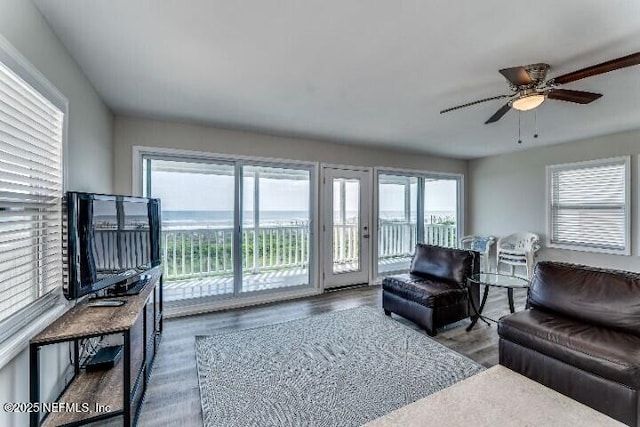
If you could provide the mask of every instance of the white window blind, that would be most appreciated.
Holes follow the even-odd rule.
[[[25,309],[44,305],[43,301],[51,299],[52,292],[62,284],[61,203],[63,184],[62,154],[64,113],[51,102],[7,67],[0,62],[0,322],[12,320]],[[38,311],[30,310],[32,314]]]
[[[628,194],[629,176],[629,157],[619,158],[549,167],[550,193],[550,246],[614,253],[629,253],[629,198]]]

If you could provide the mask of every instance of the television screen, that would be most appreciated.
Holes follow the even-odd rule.
[[[67,224],[68,284],[65,289],[67,298],[72,299],[136,278],[160,264],[160,201],[156,199],[122,196],[101,195],[88,193],[68,192],[66,200],[67,210]]]

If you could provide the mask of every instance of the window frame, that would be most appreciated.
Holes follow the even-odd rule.
[[[631,159],[630,155],[597,159],[592,160],[549,165],[546,166],[546,228],[547,234],[546,243],[549,248],[598,253],[618,255],[631,255]],[[564,170],[572,170],[593,167],[603,166],[624,163],[625,173],[625,198],[624,205],[625,221],[624,236],[625,242],[624,249],[615,249],[598,247],[589,245],[556,243],[552,242],[553,230],[553,211],[552,202],[553,198],[552,179],[553,172]]]
[[[0,368],[4,366],[20,353],[27,346],[30,339],[46,327],[52,321],[68,309],[69,305],[62,296],[62,282],[53,291],[40,296],[19,311],[0,321]],[[68,183],[68,148],[69,104],[68,99],[32,64],[9,42],[0,35],[0,62],[55,106],[60,109],[63,114],[61,152],[62,195],[66,192]]]
[[[319,198],[321,164],[318,162],[277,158],[228,154],[172,148],[134,145],[132,149],[132,173],[131,190],[133,195],[142,197],[145,192],[144,183],[149,179],[143,176],[143,162],[147,159],[183,160],[208,163],[217,162],[235,164],[236,170],[237,190],[242,186],[241,177],[241,171],[244,166],[257,166],[306,169],[310,172],[310,216],[311,252],[309,260],[309,284],[287,288],[278,288],[253,292],[253,295],[241,293],[237,298],[209,298],[205,297],[200,301],[175,302],[169,305],[169,310],[173,316],[182,316],[200,312],[209,309],[227,308],[255,303],[257,301],[273,301],[282,300],[292,297],[316,295],[321,285],[320,275],[319,224],[320,207]],[[237,196],[234,217],[234,228],[240,226],[240,196]],[[234,247],[240,249],[239,240],[235,240]],[[242,274],[240,269],[233,274]],[[239,275],[234,281],[239,280]]]
[[[375,281],[379,281],[386,276],[401,273],[404,271],[391,271],[387,272],[383,275],[380,274],[378,265],[379,253],[378,241],[379,225],[379,183],[380,175],[393,175],[411,177],[415,177],[419,179],[418,199],[423,199],[424,186],[419,183],[423,179],[436,179],[455,180],[457,183],[457,198],[456,202],[457,216],[457,234],[458,244],[460,238],[465,235],[466,219],[466,203],[465,174],[461,173],[447,172],[441,172],[425,170],[407,169],[378,166],[374,167],[373,180],[373,206],[372,208],[373,226],[372,230],[374,234],[372,254],[372,275]],[[418,215],[421,215],[418,205]],[[417,236],[418,240],[424,236]],[[424,211],[424,203],[422,207]]]

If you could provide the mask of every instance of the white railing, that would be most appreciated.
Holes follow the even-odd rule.
[[[190,229],[163,230],[163,259],[165,278],[170,279],[181,279],[229,274],[233,274],[233,228],[216,228]],[[250,272],[307,266],[309,256],[309,229],[307,225],[260,227],[255,235],[253,229],[243,229],[242,234],[242,247],[241,251],[243,271]]]
[[[417,241],[417,228],[415,223],[399,222],[393,222],[382,222],[379,227],[378,242],[379,259],[385,259],[403,257],[408,257],[412,255]],[[455,225],[443,224],[424,224],[424,241],[428,244],[449,247],[457,247],[457,230]]]
[[[233,228],[207,228],[167,229],[163,231],[163,265],[166,280],[183,279],[233,274]],[[305,267],[308,263],[310,250],[309,245],[309,228],[307,224],[260,227],[255,236],[253,228],[243,229],[241,251],[243,272],[257,273],[263,271]],[[416,243],[416,223],[396,222],[384,222],[380,224],[378,239],[380,259],[386,259],[411,256]],[[359,254],[360,235],[356,224],[334,225],[333,235],[334,239],[333,258],[335,264],[345,264],[357,261]],[[453,247],[457,245],[456,225],[441,225],[425,224],[425,241],[430,244]]]
[[[379,259],[386,259],[398,257],[409,256],[413,253],[417,238],[416,232],[417,228],[415,222],[414,224],[403,222],[383,222],[379,225],[378,242]]]
[[[455,225],[443,224],[425,224],[424,231],[425,232],[424,241],[428,244],[447,247],[458,247],[457,227]]]
[[[358,231],[359,227],[355,224],[346,224],[344,225],[334,225],[333,230],[333,256],[334,264],[345,264],[358,260],[360,249],[360,237]]]

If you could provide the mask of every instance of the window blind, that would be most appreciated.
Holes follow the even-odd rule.
[[[35,305],[41,306],[44,297],[62,284],[62,229],[61,204],[63,184],[62,152],[64,113],[7,67],[0,62],[0,322],[8,319],[27,307]]]
[[[564,246],[597,250],[617,252],[627,252],[628,221],[627,178],[628,159],[622,158],[580,165],[568,165],[552,167],[550,172],[551,188],[550,206],[551,222],[551,243]]]

